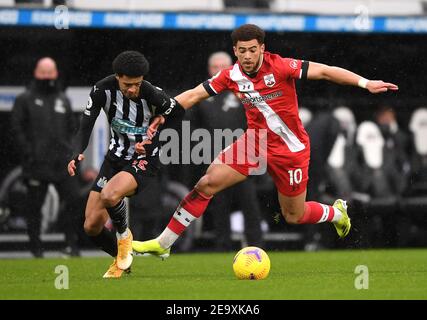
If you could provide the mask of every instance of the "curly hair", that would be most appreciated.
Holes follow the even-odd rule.
[[[113,61],[112,66],[113,72],[119,76],[125,75],[129,77],[135,77],[144,76],[148,74],[149,68],[149,63],[142,53],[135,51],[124,51],[117,56]]]
[[[256,39],[257,40],[259,44],[264,44],[265,32],[261,28],[256,25],[252,24],[244,24],[236,29],[232,32],[231,37],[233,44],[233,46],[236,46],[237,42],[240,41],[248,41]]]

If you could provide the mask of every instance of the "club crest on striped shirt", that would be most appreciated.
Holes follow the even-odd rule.
[[[98,180],[97,185],[98,187],[103,188],[104,188],[108,181],[106,177],[102,177]]]
[[[273,74],[269,74],[264,76],[264,81],[266,85],[266,86],[271,87],[273,87],[274,86],[276,82]]]

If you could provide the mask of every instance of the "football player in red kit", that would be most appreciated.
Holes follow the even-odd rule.
[[[369,80],[345,69],[318,63],[283,57],[265,51],[264,31],[255,25],[245,24],[234,30],[231,35],[234,53],[238,61],[232,66],[221,71],[215,76],[194,88],[177,95],[176,100],[186,109],[205,99],[230,89],[244,104],[249,129],[237,141],[220,153],[194,188],[181,202],[168,225],[158,238],[147,241],[133,241],[133,250],[137,253],[149,253],[164,257],[169,256],[170,248],[180,235],[192,222],[203,214],[211,199],[216,193],[244,180],[251,174],[259,172],[261,161],[250,161],[256,159],[266,160],[266,168],[276,184],[282,214],[287,222],[293,224],[313,224],[328,222],[333,224],[340,238],[346,237],[350,231],[351,225],[347,212],[347,206],[345,200],[337,199],[333,205],[323,204],[306,200],[306,191],[310,153],[309,138],[299,118],[295,79],[326,80],[343,85],[358,86],[373,93],[379,93],[398,89],[397,85],[379,80]],[[153,131],[164,119],[158,118],[150,127]],[[256,150],[250,156],[248,151],[251,147]]]

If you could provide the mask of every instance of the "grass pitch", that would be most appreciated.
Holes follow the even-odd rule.
[[[296,299],[427,299],[427,249],[413,249],[409,250],[363,250],[304,252],[268,252],[271,262],[271,271],[268,279],[259,281],[236,280],[232,268],[233,253],[211,253],[173,254],[165,261],[152,257],[136,257],[132,266],[132,273],[120,279],[103,279],[102,276],[112,261],[108,258],[97,258],[0,260],[0,299],[133,299],[156,300],[273,300]],[[54,272],[58,265],[67,266],[69,273],[69,289],[55,289],[55,279],[60,275]],[[359,282],[361,274],[355,271],[359,265],[367,266],[369,274],[368,289],[356,289],[355,284]]]

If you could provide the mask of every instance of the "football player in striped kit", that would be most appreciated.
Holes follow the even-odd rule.
[[[111,136],[109,149],[88,198],[85,214],[84,230],[96,245],[115,258],[111,266],[105,274],[103,278],[118,278],[125,272],[129,272],[133,258],[132,253],[132,234],[127,224],[127,212],[124,197],[131,196],[145,188],[147,183],[145,177],[156,175],[159,169],[159,144],[158,135],[147,132],[151,119],[157,115],[161,115],[166,118],[183,116],[184,110],[176,100],[172,99],[159,88],[152,85],[144,79],[149,70],[149,63],[143,55],[136,51],[124,51],[116,57],[112,65],[114,74],[101,80],[92,88],[87,105],[81,120],[79,131],[74,142],[74,153],[73,158],[68,165],[68,171],[71,176],[75,176],[76,164],[84,159],[83,153],[87,146],[94,124],[102,108],[107,116],[111,131]],[[104,226],[109,216],[117,232],[113,234]]]

